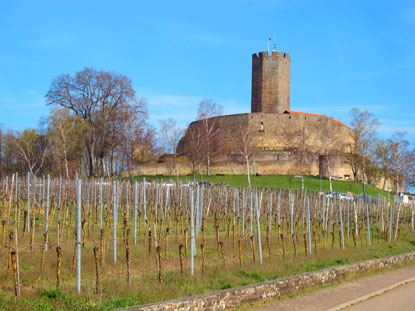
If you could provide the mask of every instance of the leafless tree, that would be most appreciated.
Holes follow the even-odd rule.
[[[405,139],[406,133],[397,131],[393,134],[389,141],[391,145],[391,166],[395,176],[396,190],[397,195],[402,187],[400,187],[404,182],[404,176],[408,168],[408,164],[411,162],[411,154],[409,150],[409,141]]]
[[[382,189],[385,190],[386,184],[387,181],[391,174],[392,164],[392,149],[391,140],[377,139],[375,145],[374,155],[374,159],[376,164],[382,172],[383,178],[383,185]]]
[[[239,132],[234,134],[238,135],[237,136],[236,144],[235,148],[237,152],[243,156],[245,162],[248,182],[248,187],[251,188],[250,171],[250,162],[254,160],[255,156],[259,153],[259,149],[253,140],[250,134],[248,125],[246,124],[245,126],[241,124],[239,128]]]
[[[341,145],[341,137],[332,131],[333,127],[333,119],[329,118],[323,117],[316,124],[316,129],[318,133],[321,133],[320,137],[321,147],[324,153],[328,176],[329,178],[329,183],[330,191],[333,192],[332,181],[332,176],[331,172],[332,164],[332,158],[336,155],[340,154],[339,145]]]
[[[125,164],[128,172],[129,178],[133,179],[133,169],[136,158],[138,161],[137,153],[141,151],[143,156],[147,145],[151,144],[150,148],[152,147],[153,139],[152,130],[147,123],[148,114],[147,107],[147,103],[143,98],[135,103],[124,105],[120,108],[119,117],[122,121],[117,129],[118,142],[117,149],[120,154],[121,158]]]
[[[29,171],[32,175],[36,175],[41,169],[44,163],[45,157],[45,153],[47,148],[48,142],[47,138],[43,135],[39,134],[36,130],[32,129],[25,129],[24,131],[19,133],[15,139],[15,149],[20,158],[25,162]]]
[[[164,120],[159,120],[160,124],[160,130],[158,135],[160,143],[161,142],[165,152],[173,154],[174,164],[174,169],[176,176],[177,184],[179,180],[179,174],[177,166],[177,150],[179,142],[183,135],[184,130],[178,126],[173,118],[168,118]]]
[[[313,158],[313,154],[310,152],[308,144],[309,137],[310,135],[304,125],[296,129],[292,129],[289,124],[288,127],[285,131],[285,138],[291,142],[291,146],[290,150],[294,156],[295,161],[296,165],[300,172],[301,178],[301,188],[303,193],[305,186],[304,183],[304,175],[306,171],[307,167]]]
[[[83,137],[84,128],[79,116],[70,115],[70,111],[69,108],[60,108],[56,107],[49,113],[48,122],[49,143],[53,150],[53,155],[57,160],[59,162],[63,161],[64,165],[66,178],[69,179],[69,168],[68,163],[71,158],[80,153],[80,146],[82,146],[82,141],[79,137]]]
[[[201,174],[200,164],[203,158],[202,152],[203,146],[203,132],[201,124],[197,122],[192,122],[188,127],[186,131],[185,136],[181,142],[179,143],[183,143],[183,153],[187,155],[192,165],[192,172],[193,180],[195,180],[196,168],[197,166],[200,176]],[[186,141],[184,144],[184,139]]]
[[[219,140],[220,131],[221,127],[221,121],[219,117],[222,113],[222,107],[210,99],[205,99],[200,102],[199,107],[197,112],[198,118],[202,124],[202,131],[201,133],[203,138],[202,143],[203,148],[202,149],[205,161],[206,161],[207,175],[210,176],[210,164],[212,158],[219,153],[221,148]]]
[[[123,106],[137,102],[135,95],[130,79],[123,75],[104,71],[100,71],[90,68],[86,68],[72,76],[68,74],[61,75],[53,80],[49,90],[46,95],[47,104],[52,105],[56,105],[68,108],[72,111],[88,124],[83,139],[88,158],[89,175],[93,176],[96,172],[97,159],[113,153],[117,143],[113,140],[117,138],[116,131],[122,121],[119,117],[119,111]]]
[[[361,159],[362,171],[363,193],[366,196],[366,159],[369,158],[374,147],[374,140],[376,136],[379,123],[378,119],[374,117],[373,113],[366,111],[361,111],[357,108],[353,108],[350,113],[352,121],[351,122],[352,127],[354,130],[354,138],[357,148],[357,153]]]

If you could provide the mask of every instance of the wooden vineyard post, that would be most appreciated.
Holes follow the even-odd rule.
[[[225,267],[225,257],[224,250],[224,246],[222,241],[220,241],[219,244],[220,251],[223,264],[223,267]]]
[[[57,272],[56,276],[57,278],[57,285],[56,287],[58,291],[60,288],[60,278],[61,270],[62,258],[62,254],[61,247],[57,246],[56,248],[57,256]]]
[[[168,249],[169,237],[168,239],[169,233],[169,227],[166,228],[165,241],[165,258],[167,261],[168,257]]]
[[[97,294],[97,296],[100,292],[100,286],[99,269],[99,264],[98,251],[98,247],[95,246],[93,249],[94,255],[95,264],[96,280],[96,285],[95,294]],[[103,231],[101,228],[101,232]]]
[[[130,230],[128,227],[126,234],[126,255],[127,273],[127,283],[130,284],[131,284],[130,271],[130,243],[129,238]]]
[[[271,249],[270,244],[269,229],[268,230],[267,228],[268,232],[266,236],[266,240],[267,248],[270,262],[271,260],[272,262]]]
[[[205,244],[204,240],[201,244],[201,248],[202,260],[201,267],[202,265],[202,273],[204,276],[205,270]]]
[[[10,270],[12,267],[12,253],[11,255],[13,248],[12,249],[13,241],[13,232],[11,232],[9,233],[9,237],[8,254],[8,263],[7,270]]]
[[[291,239],[292,241],[294,253],[293,257],[294,256],[295,258],[297,253],[295,239],[293,238]]]
[[[251,235],[250,239],[251,241],[252,248],[253,260],[254,264],[256,260],[255,253],[256,253],[255,248],[255,244],[254,237],[255,236]]]
[[[16,295],[19,300],[20,298],[20,273],[19,262],[19,258],[18,235],[17,237],[18,232],[18,228],[15,228],[15,252],[16,270],[17,289],[17,293]]]
[[[159,283],[162,283],[162,275],[161,258],[161,247],[159,246],[158,245],[156,249],[157,255],[157,265],[158,279]]]
[[[105,230],[106,229],[102,228],[100,230],[100,259],[103,264],[105,261],[105,241],[104,243],[105,235]]]
[[[182,245],[184,244],[180,244],[179,247],[179,259],[180,263],[181,275],[183,278],[183,251],[182,251],[184,246]]]
[[[306,257],[308,256],[307,247],[307,239],[305,231],[303,234],[304,244],[305,255]]]
[[[152,235],[151,228],[149,228],[148,235],[148,250],[149,258],[151,257],[152,243]]]
[[[2,220],[2,251],[4,250],[6,235],[6,220]]]
[[[185,228],[184,231],[184,247],[186,257],[187,255],[187,247],[188,249],[187,244],[187,238],[188,240],[187,233],[187,228]]]
[[[32,229],[30,233],[31,233],[30,244],[30,252],[32,252],[33,251],[35,235],[35,217],[33,216],[31,220],[31,225]]]
[[[284,235],[282,232],[280,235],[282,244],[283,257],[285,260],[285,246]]]
[[[11,255],[11,261],[13,276],[14,284],[14,288],[15,296],[18,298],[20,298],[20,291],[18,277],[18,273],[16,255],[16,251],[14,250],[12,250]]]
[[[243,260],[242,254],[242,250],[241,239],[238,239],[238,248],[239,258],[239,262],[240,266],[242,266]]]
[[[43,272],[45,258],[45,254],[47,247],[47,235],[45,231],[44,236],[44,247],[42,248],[41,263],[41,269]]]

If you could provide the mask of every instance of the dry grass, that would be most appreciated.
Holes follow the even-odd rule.
[[[300,233],[297,245],[297,256],[293,258],[293,248],[291,243],[285,240],[286,258],[282,259],[282,249],[274,231],[271,236],[271,259],[268,253],[264,229],[262,240],[263,264],[259,263],[258,252],[254,263],[252,257],[252,252],[249,241],[245,238],[242,243],[243,265],[239,266],[238,247],[237,239],[234,248],[232,234],[227,238],[227,226],[223,227],[221,222],[220,238],[224,242],[225,262],[225,269],[220,255],[217,251],[216,238],[212,227],[213,219],[208,222],[206,241],[206,271],[202,275],[200,246],[202,234],[196,239],[197,253],[195,260],[195,275],[191,278],[189,265],[190,241],[188,253],[184,258],[185,271],[182,278],[180,271],[178,245],[183,242],[183,233],[180,228],[176,238],[175,227],[171,227],[169,238],[169,259],[164,258],[164,239],[159,239],[162,249],[163,282],[159,284],[157,277],[156,254],[154,244],[150,258],[148,254],[147,237],[140,236],[136,247],[130,235],[131,255],[131,285],[127,284],[126,260],[121,225],[118,232],[118,258],[115,264],[112,259],[112,240],[108,237],[106,244],[105,260],[100,266],[101,286],[99,295],[94,294],[95,286],[95,268],[93,250],[94,245],[99,246],[99,227],[95,223],[91,224],[90,233],[82,250],[82,294],[77,296],[75,290],[75,272],[73,268],[74,236],[71,229],[69,237],[65,237],[61,244],[63,255],[60,291],[56,290],[56,275],[57,257],[55,248],[56,240],[56,223],[52,222],[49,241],[51,245],[45,257],[45,268],[41,271],[42,240],[43,226],[36,225],[35,234],[35,248],[30,253],[30,240],[27,233],[22,238],[22,229],[19,233],[19,248],[22,300],[15,300],[14,295],[12,274],[7,269],[7,247],[1,252],[0,281],[2,288],[0,296],[0,309],[8,310],[105,310],[164,300],[259,282],[267,280],[352,262],[415,250],[415,235],[409,232],[408,228],[403,229],[399,241],[389,244],[383,240],[375,238],[373,247],[366,247],[365,241],[362,245],[359,238],[357,247],[351,245],[345,250],[340,249],[337,234],[333,251],[329,240],[325,251],[322,240],[318,241],[317,252],[309,256],[305,256],[303,239]]]

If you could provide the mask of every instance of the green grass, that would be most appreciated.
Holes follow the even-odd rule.
[[[298,189],[301,189],[301,178],[297,178],[298,175],[263,175],[259,176],[251,176],[251,181],[252,187],[261,188]],[[220,183],[225,182],[231,186],[244,187],[248,187],[247,176],[245,175],[226,175],[222,176],[214,175],[208,176],[203,174],[203,181],[214,183]],[[363,184],[358,182],[333,180],[333,191],[338,192],[352,192],[355,194],[359,194],[363,192]],[[308,191],[320,191],[320,176],[305,175],[304,177],[305,189]],[[157,176],[145,175],[135,176],[136,180],[141,181],[144,177],[146,180],[169,181],[176,181],[176,176],[169,175]],[[374,198],[377,198],[378,194],[386,196],[389,193],[367,184],[367,194]],[[329,180],[326,178],[322,178],[322,191],[329,191]],[[180,175],[178,179],[182,182],[192,181],[192,176]],[[200,175],[196,175],[196,181],[200,181]]]

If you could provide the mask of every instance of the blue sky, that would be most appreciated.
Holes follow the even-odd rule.
[[[223,106],[225,114],[249,112],[251,91],[251,53],[267,50],[267,37],[276,38],[277,50],[291,54],[291,110],[326,114],[348,124],[350,108],[357,107],[373,112],[381,122],[380,135],[387,137],[395,130],[408,131],[410,140],[415,141],[415,1],[292,0],[188,1],[60,0],[38,1],[0,0],[0,121],[5,127],[20,130],[29,127],[36,127],[40,118],[47,115],[50,108],[45,105],[44,97],[53,78],[64,73],[74,73],[88,67],[122,73],[131,79],[138,96],[147,98],[151,122],[157,127],[157,119],[174,117],[183,127],[195,118],[198,103],[204,98],[211,98]]]

